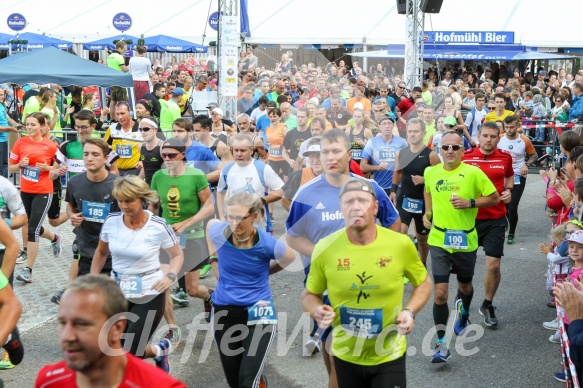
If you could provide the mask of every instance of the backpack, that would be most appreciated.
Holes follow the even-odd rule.
[[[468,128],[468,132],[472,137],[472,134],[474,122],[476,112],[476,108],[474,108],[470,111],[469,115],[470,113],[472,117],[472,122],[471,122],[469,127]],[[488,109],[485,107],[483,107],[483,109],[488,115]]]
[[[264,188],[265,194],[266,196],[268,193],[268,188],[265,183],[264,177],[264,173],[266,165],[266,164],[258,160],[253,160],[253,163],[257,171],[261,183]],[[223,178],[226,184],[227,180],[227,176],[230,170],[235,164],[235,162],[230,163],[224,167],[223,172]]]

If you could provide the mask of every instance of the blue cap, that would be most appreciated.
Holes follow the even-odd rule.
[[[175,87],[172,93],[173,96],[181,96],[185,94],[184,90],[182,88],[178,87]]]

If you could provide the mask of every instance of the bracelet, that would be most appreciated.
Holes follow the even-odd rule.
[[[509,190],[511,193],[513,191],[513,187],[505,187],[504,190]]]
[[[261,197],[261,202],[263,206],[266,206],[267,204],[267,202],[264,197]]]

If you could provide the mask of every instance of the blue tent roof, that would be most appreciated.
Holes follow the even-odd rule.
[[[520,60],[543,59],[550,59],[571,58],[571,55],[559,53],[546,53],[534,51],[530,51],[527,47],[519,45],[460,45],[454,44],[442,45],[424,44],[424,60],[430,60],[434,59],[453,60]],[[375,58],[405,58],[405,46],[401,44],[389,44],[386,50],[373,51],[367,52],[350,54],[351,56]]]
[[[28,32],[19,34],[19,40],[28,40],[27,44],[21,46],[23,50],[36,50],[48,47],[53,47],[61,49],[68,49],[72,48],[72,42],[67,41],[43,35]],[[16,35],[15,35],[0,33],[0,50],[9,50],[8,40],[16,40]],[[15,50],[17,49],[17,45],[13,44],[11,49]]]
[[[113,51],[115,48],[114,40],[121,40],[121,35],[118,35],[106,38],[105,38],[91,42],[85,43],[83,45],[84,50],[91,50],[96,51],[108,49]],[[137,44],[139,38],[129,35],[123,35],[124,40],[133,40],[133,45],[128,45],[128,49],[133,49]]]
[[[59,49],[49,47],[44,49],[14,55],[0,60],[0,83],[14,83],[22,85],[28,83],[46,84],[53,83],[65,86],[71,85],[88,86],[94,85],[104,87],[114,86],[133,87],[132,75],[120,72],[88,60],[83,59]],[[39,71],[39,64],[42,64],[42,71]]]
[[[207,53],[207,47],[194,43],[179,39],[164,35],[153,36],[144,38],[145,44],[149,52],[168,52],[191,53],[189,52],[198,53]]]

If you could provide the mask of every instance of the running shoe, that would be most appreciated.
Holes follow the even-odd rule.
[[[204,302],[205,320],[210,323],[212,306],[212,293],[213,293],[215,289],[213,288],[209,288],[208,291],[210,296],[208,300]]]
[[[32,283],[32,274],[30,269],[25,267],[26,268],[22,268],[21,272],[17,277],[16,279],[23,282],[28,283]]]
[[[60,303],[61,298],[63,293],[64,293],[65,289],[59,290],[56,294],[51,297],[51,302],[57,305],[61,304]]]
[[[19,331],[16,326],[11,333],[11,339],[7,343],[3,345],[4,348],[7,352],[11,363],[15,365],[20,364],[24,356],[24,349],[19,335]]]
[[[206,278],[211,270],[212,270],[212,266],[210,264],[206,264],[200,269],[200,273],[199,277],[202,278]]]
[[[185,307],[189,306],[189,295],[181,288],[175,291],[170,294],[173,304],[183,307]]]
[[[498,320],[495,314],[496,307],[492,305],[490,305],[487,307],[481,306],[479,310],[479,314],[484,318],[484,324],[489,327],[497,327],[498,323]]]
[[[549,337],[549,341],[552,343],[560,344],[560,332],[558,329],[554,334]]]
[[[321,340],[316,336],[309,335],[306,343],[304,346],[304,355],[307,356],[312,356],[312,355],[321,351]]]
[[[456,302],[456,316],[454,324],[454,333],[458,336],[462,334],[467,326],[472,323],[469,320],[469,314],[463,314],[462,311],[463,307],[462,306],[462,300],[458,299]]]
[[[435,348],[435,352],[432,358],[431,363],[444,363],[448,361],[451,356],[450,352],[444,340],[443,342],[439,342],[437,343]]]
[[[566,381],[565,373],[562,371],[560,372],[556,372],[554,375],[554,376],[557,381],[565,383]]]
[[[547,322],[543,322],[543,326],[545,329],[552,330],[554,331],[559,330],[559,325],[558,320],[556,317],[554,320]]]
[[[61,253],[62,249],[61,245],[62,237],[58,234],[55,233],[56,241],[57,242],[52,242],[51,245],[54,257],[59,257]]]
[[[172,346],[178,346],[181,342],[181,330],[178,326],[174,328],[169,328],[169,329],[165,337],[167,339],[171,342]]]
[[[265,375],[261,375],[259,384],[259,388],[267,388],[268,386],[268,384],[267,379]]]
[[[169,354],[171,349],[171,342],[165,338],[160,341],[158,345],[161,349],[163,353],[163,355],[159,357],[154,358],[156,366],[168,373],[170,372]]]
[[[26,262],[27,260],[27,251],[23,250],[21,250],[17,258],[16,263],[17,264],[22,264]]]
[[[514,235],[513,234],[509,234],[507,238],[507,244],[511,245],[516,243],[516,240]]]
[[[0,370],[4,370],[11,369],[15,367],[15,365],[11,363],[8,353],[8,352],[5,351],[4,350],[2,359],[0,361]]]

